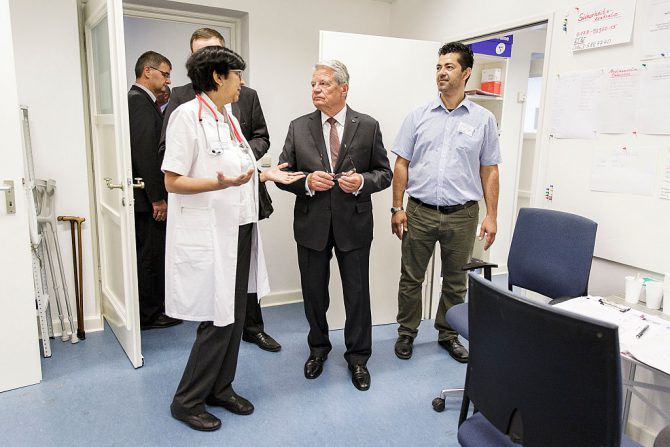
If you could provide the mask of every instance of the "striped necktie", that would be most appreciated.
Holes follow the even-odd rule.
[[[340,142],[339,137],[336,126],[336,121],[333,117],[329,117],[327,121],[330,125],[330,131],[329,140],[331,156],[331,168],[334,172],[339,152],[340,146]]]

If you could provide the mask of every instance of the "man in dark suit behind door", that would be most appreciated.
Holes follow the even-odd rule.
[[[164,93],[170,83],[171,62],[159,53],[147,51],[138,58],[135,67],[136,80],[128,93],[128,102],[132,166],[133,178],[141,177],[145,185],[143,189],[134,189],[134,205],[139,301],[140,315],[140,325],[142,329],[166,328],[182,321],[164,315],[165,285],[165,224],[167,212],[167,194],[164,184],[159,153],[159,144],[163,120],[161,111],[155,99]]]
[[[269,136],[265,120],[256,91],[243,85],[237,102],[225,106],[239,121],[243,135],[248,142],[257,160],[267,153],[270,145]],[[261,309],[257,296],[254,292],[247,295],[247,301],[245,321],[242,339],[255,344],[265,351],[276,352],[282,348],[276,340],[265,332]],[[165,149],[165,135],[170,115],[178,106],[195,98],[195,93],[191,83],[173,89],[165,112],[160,147],[161,154]],[[225,46],[225,41],[223,37],[218,31],[208,28],[199,28],[192,34],[190,42],[191,51],[194,52],[207,46]]]
[[[334,248],[341,274],[346,318],[344,333],[346,348],[344,356],[352,373],[352,382],[357,389],[364,391],[370,388],[370,375],[366,365],[371,353],[372,338],[369,281],[369,256],[373,233],[373,221],[371,195],[390,186],[392,175],[378,122],[370,116],[352,110],[346,103],[349,86],[349,75],[345,65],[338,61],[323,61],[316,65],[312,77],[312,101],[317,110],[291,122],[279,163],[287,162],[291,170],[309,173],[306,179],[287,185],[276,185],[296,195],[294,215],[294,234],[297,246],[303,298],[305,311],[310,328],[308,339],[310,354],[304,366],[304,374],[307,379],[316,379],[320,374],[332,346],[329,340],[326,316],[330,298],[328,290],[330,260]]]

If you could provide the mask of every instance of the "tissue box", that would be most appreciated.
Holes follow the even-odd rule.
[[[499,95],[501,92],[501,82],[502,70],[499,68],[494,68],[490,69],[482,69],[481,90],[491,93]]]

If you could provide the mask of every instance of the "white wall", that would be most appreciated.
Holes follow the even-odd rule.
[[[55,208],[57,215],[69,215],[82,216],[87,219],[82,228],[84,287],[84,314],[87,331],[101,329],[100,310],[95,296],[93,255],[91,239],[91,195],[88,177],[81,74],[76,0],[60,0],[48,2],[37,0],[10,0],[19,103],[29,107],[30,126],[36,178],[56,179]],[[58,233],[74,314],[74,286],[70,229],[68,223],[58,223]],[[54,325],[55,330],[60,330],[59,325]]]

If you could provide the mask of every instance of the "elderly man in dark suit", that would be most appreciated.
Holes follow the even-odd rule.
[[[163,120],[162,114],[156,100],[168,87],[170,80],[171,63],[165,56],[152,51],[147,51],[138,58],[135,67],[136,81],[128,93],[128,103],[133,177],[143,178],[144,189],[134,189],[135,222],[140,320],[141,329],[166,328],[182,321],[164,315],[165,285],[165,223],[167,212],[166,193],[159,154],[159,144]]]
[[[257,160],[267,153],[270,145],[269,136],[265,120],[256,91],[243,85],[237,102],[227,105],[228,110],[238,119],[243,135],[248,142]],[[247,295],[246,313],[242,339],[252,343],[264,350],[272,352],[280,351],[281,345],[272,337],[265,332],[261,309],[257,296],[255,293]],[[172,90],[168,104],[164,114],[164,121],[160,146],[161,154],[165,149],[165,135],[170,115],[178,106],[195,98],[195,93],[191,83],[178,87]],[[192,34],[190,42],[191,51],[194,52],[207,46],[225,46],[224,38],[218,31],[208,28],[199,28]]]
[[[346,320],[344,332],[346,348],[344,356],[352,373],[352,382],[357,389],[364,391],[370,388],[370,375],[366,365],[371,353],[372,338],[369,281],[369,256],[373,233],[373,221],[371,195],[390,186],[392,175],[378,122],[370,116],[355,111],[347,106],[346,99],[349,87],[349,75],[345,65],[338,61],[323,61],[316,65],[312,77],[312,101],[317,110],[292,121],[279,162],[288,162],[291,170],[309,173],[305,180],[286,185],[276,185],[296,195],[294,215],[294,234],[297,246],[305,313],[310,326],[308,341],[310,355],[304,367],[305,378],[314,379],[320,375],[332,346],[329,340],[326,315],[330,299],[328,289],[330,260],[334,248],[342,279]]]

